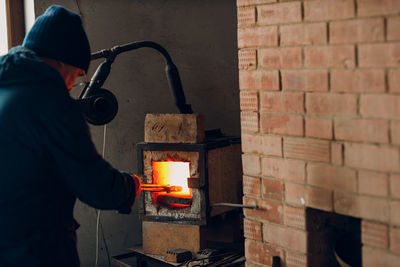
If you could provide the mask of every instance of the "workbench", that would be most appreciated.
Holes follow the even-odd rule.
[[[161,267],[162,266],[179,266],[182,264],[180,263],[174,263],[168,262],[164,260],[164,256],[160,255],[147,254],[143,252],[142,247],[140,246],[136,246],[128,249],[130,252],[112,257],[113,264],[114,263],[118,265],[116,266],[127,267],[131,267],[135,266],[140,267],[147,267],[149,262],[150,263],[154,263]],[[136,262],[132,262],[132,258],[135,258]],[[137,265],[132,265],[130,264],[134,263]]]
[[[112,257],[112,261],[116,266],[125,267],[135,267],[133,266],[141,267],[160,266],[158,267],[177,266],[191,266],[193,264],[187,265],[184,263],[174,263],[165,261],[163,255],[158,255],[148,254],[144,253],[141,246],[136,246],[128,249],[130,252]],[[225,265],[218,265],[210,264],[210,266],[244,266],[244,260],[245,260],[244,256],[237,255],[237,259]],[[193,265],[202,266],[201,261],[194,261]]]

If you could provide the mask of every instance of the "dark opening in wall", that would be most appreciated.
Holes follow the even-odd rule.
[[[306,229],[308,233],[308,249],[308,262],[310,267],[316,266],[335,267],[344,266],[361,267],[361,219],[356,218],[349,216],[342,215],[331,212],[327,212],[310,208],[306,208]],[[348,265],[343,265],[344,263]]]

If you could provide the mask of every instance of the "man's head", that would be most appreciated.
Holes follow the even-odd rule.
[[[70,11],[69,11],[62,7],[53,5],[48,8],[45,13],[37,18],[33,26],[24,39],[22,46],[34,51],[41,57],[55,60],[87,72],[90,61],[90,46],[79,15]]]
[[[85,76],[86,75],[84,70],[62,62],[63,61],[59,61],[44,57],[41,57],[42,61],[56,70],[57,70],[62,77],[68,90],[71,90],[78,76]]]

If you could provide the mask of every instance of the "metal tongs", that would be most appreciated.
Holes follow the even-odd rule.
[[[142,184],[141,187],[142,191],[161,192],[168,192],[166,193],[174,192],[178,192],[182,191],[183,188],[180,186],[163,185],[155,184]]]

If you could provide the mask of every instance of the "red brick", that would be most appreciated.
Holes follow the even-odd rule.
[[[310,67],[324,67],[322,68],[331,67],[342,67],[351,68],[355,66],[355,49],[353,45],[337,45],[335,46],[324,46],[306,47],[304,48],[305,56],[305,66]]]
[[[387,19],[387,39],[390,40],[400,40],[400,17],[392,17]]]
[[[288,91],[328,91],[328,70],[281,70],[282,80],[282,86],[283,90]]]
[[[389,70],[389,91],[392,93],[400,93],[400,69],[391,69],[393,70]]]
[[[306,219],[305,210],[300,208],[297,208],[289,206],[285,206],[284,215],[284,219],[285,225],[298,228],[303,229],[305,230],[306,226]]]
[[[367,42],[384,41],[384,22],[382,18],[374,18],[372,19],[367,19],[351,20],[331,22],[329,31],[331,43],[352,43]]]
[[[305,123],[306,125],[306,136],[327,139],[332,139],[332,132],[333,134],[332,127],[332,121],[333,120],[329,119],[314,117],[306,117]]]
[[[296,24],[284,25],[280,26],[280,46],[291,46],[308,45],[327,44],[327,27],[325,23],[312,23],[310,24]]]
[[[256,204],[258,207],[257,209],[253,209],[245,208],[244,211],[244,215],[249,218],[251,217],[252,218],[256,220],[268,221],[276,223],[283,223],[283,209],[282,204],[276,202],[266,201],[267,200],[254,199],[246,198],[245,196],[244,200],[244,204],[247,205],[252,205]]]
[[[261,92],[260,97],[260,107],[261,111],[274,112],[295,112],[304,113],[304,94],[299,92]]]
[[[372,142],[383,143],[388,143],[389,139],[389,125],[388,121],[384,120],[374,119],[354,119],[340,118],[335,120],[335,137],[337,140],[356,141]]]
[[[391,220],[390,220],[392,225],[395,225],[400,226],[400,201],[391,201],[390,206],[390,216]]]
[[[400,2],[397,0],[358,0],[358,6],[357,10],[359,16],[383,15],[393,14],[397,14],[400,10]]]
[[[392,174],[391,177],[390,188],[391,192],[391,196],[395,198],[400,198],[400,174]]]
[[[262,241],[262,223],[250,220],[249,220],[245,218],[244,221],[244,236],[247,238],[255,240]]]
[[[318,161],[329,162],[330,157],[329,142],[327,141],[309,139],[295,138],[284,138],[284,156],[288,158],[293,158],[314,161]]]
[[[262,175],[282,179],[288,181],[301,182],[305,182],[305,163],[300,161],[283,159],[275,158],[262,158]]]
[[[366,171],[359,171],[359,192],[363,194],[366,194],[380,196],[388,196],[388,179],[386,174],[376,172]]]
[[[283,226],[274,225],[270,224],[263,224],[263,237],[266,242],[276,245],[305,253],[307,249],[307,237],[306,232],[298,230],[294,230],[294,229]]]
[[[243,6],[254,5],[259,4],[274,3],[278,1],[276,0],[236,0],[237,5],[238,7]]]
[[[245,263],[245,267],[263,267],[261,264],[257,263],[256,263],[252,261],[247,258]]]
[[[365,244],[376,247],[385,248],[389,247],[388,246],[388,228],[386,225],[374,223],[363,220],[361,225],[362,231],[362,243]]]
[[[322,21],[341,19],[354,17],[355,11],[355,6],[353,0],[327,0],[323,1],[305,1],[304,4],[305,21],[315,21],[324,20]]]
[[[246,259],[252,261],[266,265],[272,265],[272,257],[274,256],[278,256],[282,257],[283,255],[283,251],[279,249],[275,248],[272,247],[264,243],[262,243],[246,239],[245,242],[245,251]]]
[[[359,67],[395,67],[400,66],[400,43],[378,43],[376,44],[366,44],[358,46],[358,51]]]
[[[257,7],[258,13],[258,23],[263,24],[278,24],[282,23],[301,22],[301,2],[292,2],[290,3],[280,3],[262,6]]]
[[[241,48],[257,47],[274,46],[278,45],[278,41],[277,26],[269,26],[267,27],[260,27],[238,28],[238,47]]]
[[[357,192],[357,184],[356,171],[350,169],[328,165],[322,164],[309,164],[307,167],[307,180],[308,184],[335,190],[341,190],[353,192]]]
[[[277,156],[282,157],[282,138],[277,136],[276,136],[265,135],[261,137],[261,145],[262,151],[261,149],[261,154],[269,156]]]
[[[315,208],[328,211],[332,211],[332,191],[325,189],[313,187],[307,187],[303,185],[298,184],[286,183],[285,186],[286,191],[285,198],[287,203],[291,203],[297,205]]]
[[[243,69],[248,70],[255,69],[257,64],[257,50],[253,49],[249,50],[245,50],[241,49],[239,52],[238,56],[239,58],[239,69]]]
[[[261,193],[261,178],[256,178],[248,176],[243,176],[243,194],[245,195],[249,195],[259,197],[261,196],[260,191]]]
[[[244,152],[267,155],[272,156],[282,156],[282,142],[281,137],[275,136],[266,135],[266,136],[253,135],[242,133],[242,146],[243,152]]]
[[[385,73],[383,69],[360,69],[356,70],[331,70],[331,90],[334,92],[352,92],[356,93],[361,92],[377,93],[381,92],[385,92]]]
[[[390,248],[391,250],[396,252],[400,252],[400,228],[391,228],[390,235]]]
[[[242,131],[244,131],[257,132],[258,130],[258,113],[254,112],[241,112],[241,127]]]
[[[258,109],[258,92],[251,92],[241,91],[240,94],[240,109],[242,110],[253,111],[257,111]]]
[[[279,81],[279,74],[277,70],[259,70],[257,71],[239,71],[239,85],[241,90],[280,90]]]
[[[285,48],[275,48],[261,49],[259,55],[259,61],[261,66],[267,68],[277,68],[275,69],[284,68],[297,68],[302,66],[302,49],[299,47],[289,47]]]
[[[332,191],[330,190],[320,188],[312,187],[307,187],[306,196],[306,204],[307,206],[312,208],[319,209],[327,211],[332,211],[333,209],[333,204],[332,199],[333,201]]]
[[[308,93],[306,96],[306,109],[308,114],[314,114],[337,115],[353,115],[357,113],[357,99],[356,95],[348,94],[336,94],[332,93],[328,94],[318,93],[311,93],[313,94]]]
[[[256,22],[256,12],[255,7],[240,7],[237,10],[238,27],[245,26],[254,25]]]
[[[244,174],[249,175],[259,175],[261,171],[260,160],[260,159],[258,156],[246,154],[243,154],[242,156],[243,172]]]
[[[399,152],[397,148],[385,146],[379,146],[366,144],[346,143],[345,146],[345,164],[348,166],[357,168],[373,170],[380,171],[395,171],[399,170]]]
[[[282,157],[283,153],[282,148],[282,138],[277,136],[271,136],[265,135],[261,137],[262,142],[262,146],[261,144],[262,149],[261,154],[269,156],[277,156]]]
[[[280,134],[284,135],[288,135],[303,136],[303,117],[299,115],[280,114],[262,113],[260,119],[260,131],[263,133]]]
[[[389,204],[387,200],[374,197],[360,196],[350,194],[338,191],[334,191],[334,206],[335,212],[346,215],[355,217],[359,217],[363,219],[369,219],[384,222],[388,222],[389,218]]]
[[[331,160],[332,164],[337,165],[343,165],[343,144],[339,143],[331,143]]]
[[[308,263],[307,259],[307,255],[294,253],[287,251],[286,254],[286,267],[305,267],[309,266]]]
[[[361,115],[371,117],[391,118],[398,119],[400,116],[400,95],[385,95],[361,95],[360,102],[360,111]]]
[[[362,266],[365,267],[376,267],[380,266],[385,267],[393,267],[398,266],[398,265],[400,261],[400,256],[389,252],[388,250],[385,250],[374,248],[367,246],[363,246],[362,249]]]
[[[283,182],[275,180],[267,179],[263,179],[262,182],[262,197],[265,199],[269,199],[282,200],[284,196],[284,186]]]

